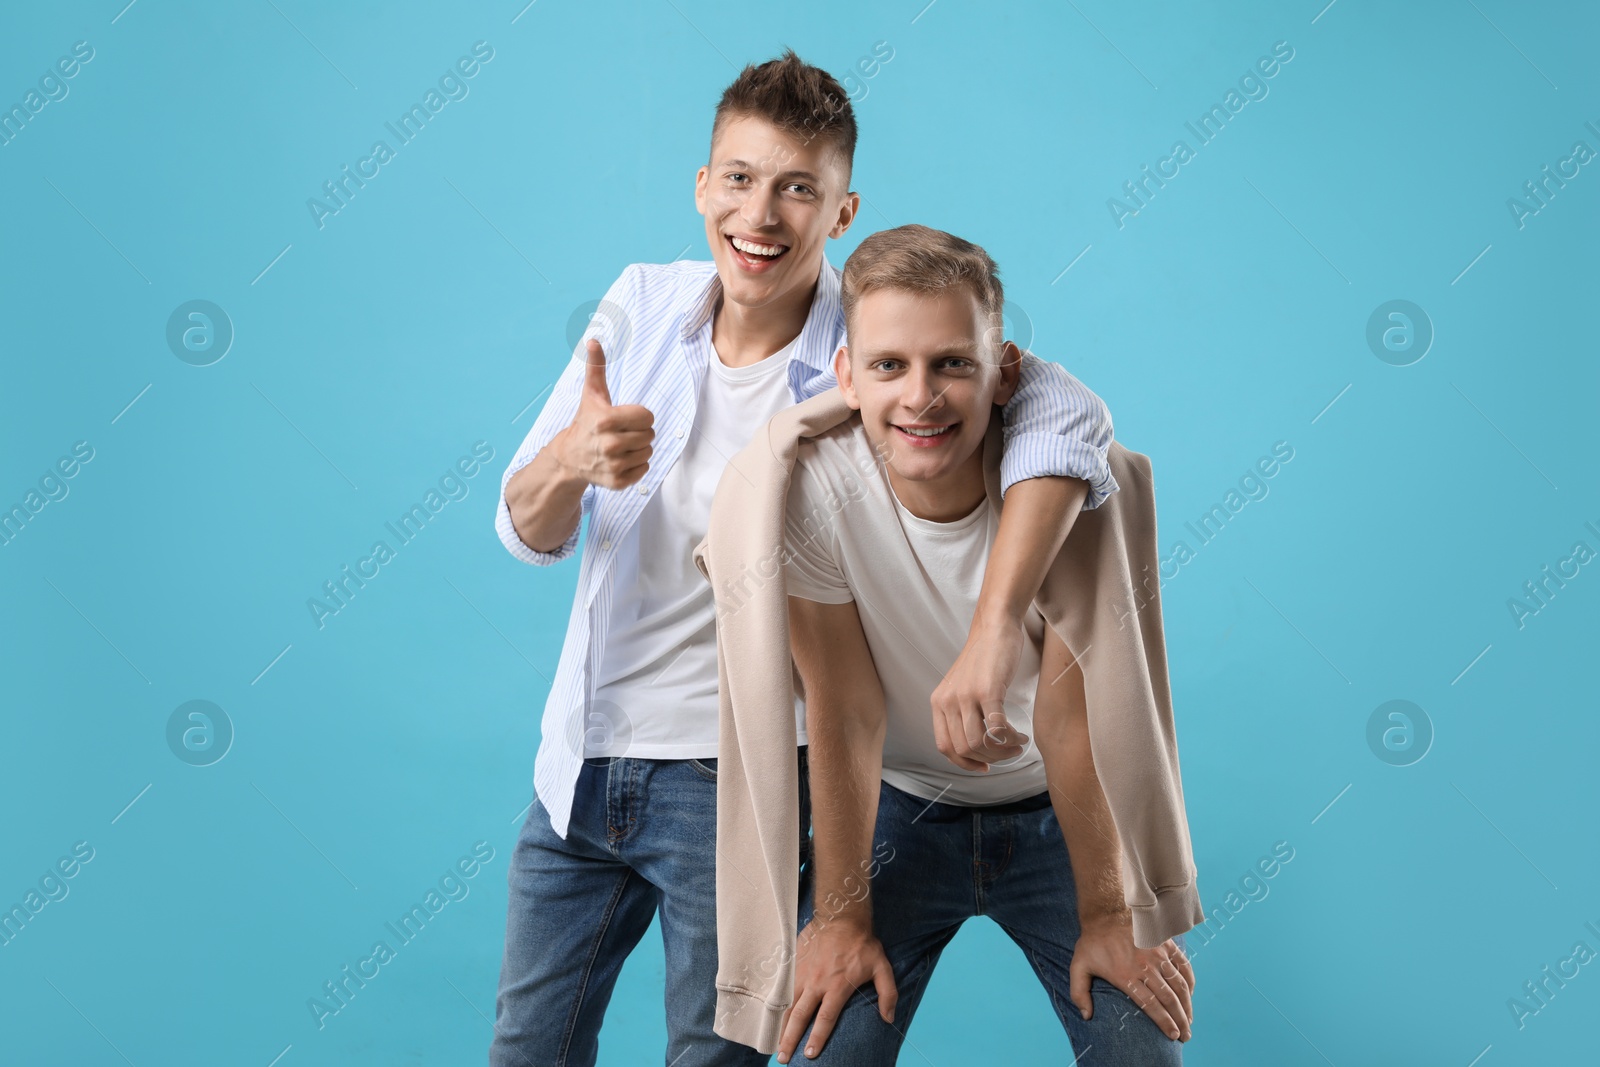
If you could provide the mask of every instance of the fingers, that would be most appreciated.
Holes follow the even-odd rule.
[[[1012,755],[1020,755],[1025,749],[1030,737],[1010,724],[1001,708],[997,707],[984,713],[983,720],[985,724],[984,739],[987,751],[994,753],[1010,753],[997,758],[1008,758]]]
[[[611,489],[626,489],[639,482],[648,471],[648,462],[642,462],[630,467],[609,467],[598,472],[590,479],[594,484]]]
[[[1093,1000],[1091,990],[1091,982],[1092,976],[1087,963],[1083,957],[1075,955],[1069,967],[1069,998],[1078,1009],[1085,1020],[1093,1019]]]
[[[988,748],[985,738],[986,725],[978,708],[974,706],[965,706],[960,709],[961,738],[965,741],[966,747],[963,754],[976,758]]]
[[[879,1013],[886,1023],[893,1024],[898,997],[898,992],[894,977],[893,968],[887,958],[881,958],[873,974],[873,981],[878,994]]]
[[[1181,972],[1169,954],[1176,951],[1175,943],[1169,940],[1157,949],[1141,966],[1141,973],[1132,980],[1135,987],[1144,989],[1150,997],[1149,1002],[1141,1002],[1141,1007],[1171,1038],[1187,1041],[1191,1035],[1192,1007],[1189,988]]]
[[[990,764],[1017,757],[1025,751],[1030,737],[1011,726],[1005,716],[1002,703],[996,701],[988,706],[978,703],[963,704],[953,691],[942,687],[936,690],[931,703],[936,747],[953,764],[961,769],[984,772],[990,770]]]
[[[590,338],[587,343],[587,351],[584,389],[596,400],[610,406],[610,395],[606,380],[606,363],[602,345],[598,339]]]
[[[806,1057],[814,1057],[821,1053],[831,1034],[842,1010],[854,992],[850,987],[842,988],[836,986],[829,990],[816,1014],[804,1051]]]
[[[1176,947],[1176,943],[1169,940],[1168,944],[1172,945],[1172,951],[1169,956],[1174,962],[1192,994],[1195,988],[1195,973],[1192,967],[1192,963],[1184,952]]]
[[[778,1053],[779,1062],[787,1064],[798,1043],[809,1025],[823,997],[813,989],[809,987],[799,991],[795,1000],[786,1014],[779,1042]]]
[[[572,447],[573,453],[581,457],[581,471],[591,483],[607,488],[618,489],[630,486],[642,478],[653,454],[653,412],[640,405],[603,406],[577,416],[578,436]]]
[[[1186,957],[1171,939],[1164,945],[1168,950],[1168,958],[1158,967],[1161,975],[1177,993],[1181,1001],[1184,1015],[1191,1027],[1194,1020],[1192,970]]]
[[[791,1046],[785,1047],[784,1042],[787,1036],[790,1020],[794,1012],[795,1004],[791,1003],[784,1011],[780,1021],[780,1042],[776,1053],[780,1063],[786,1063],[793,1050]]]
[[[636,452],[650,452],[653,448],[654,433],[651,429],[604,432],[597,436],[596,445],[598,455],[604,459],[619,459]]]
[[[614,454],[600,454],[593,457],[589,468],[585,473],[589,481],[606,488],[617,489],[627,488],[640,480],[648,470],[652,449],[646,448]]]
[[[991,764],[1015,758],[1024,752],[1028,737],[1010,725],[1000,703],[987,707],[976,704],[961,709],[964,732],[970,746],[964,755]]]
[[[624,404],[612,406],[605,417],[597,423],[597,429],[612,432],[639,430],[653,431],[654,417],[650,409],[642,405],[634,404]]]
[[[959,715],[940,707],[936,703],[933,714],[936,746],[952,764],[961,769],[975,771],[987,771],[987,764],[968,757],[962,754],[965,744],[964,734],[961,729]],[[959,737],[961,743],[956,742]]]
[[[1157,976],[1145,979],[1145,984],[1155,995],[1164,1008],[1173,1025],[1177,1028],[1176,1033],[1164,1026],[1169,1035],[1181,1040],[1188,1040],[1190,1036],[1190,1020],[1185,1000],[1174,987],[1172,983]]]
[[[1186,1040],[1188,1035],[1186,1016],[1182,1026],[1173,1016],[1174,1011],[1181,1012],[1176,996],[1164,981],[1155,976],[1144,979],[1136,978],[1131,981],[1128,989],[1124,990],[1150,1019],[1155,1022],[1168,1037],[1175,1040]],[[1160,989],[1152,988],[1153,984]]]

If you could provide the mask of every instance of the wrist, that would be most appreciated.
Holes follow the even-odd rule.
[[[1125,928],[1132,930],[1132,912],[1123,904],[1115,905],[1096,905],[1080,906],[1080,927],[1084,932],[1097,931],[1113,931]]]
[[[559,488],[584,490],[591,482],[569,460],[566,454],[571,427],[566,427],[556,432],[539,454],[547,459],[554,484]]]
[[[872,931],[872,910],[869,898],[857,898],[838,892],[818,893],[811,923],[820,931],[825,928],[831,928],[834,932],[861,935],[870,935]]]
[[[813,924],[817,926],[817,934],[833,938],[846,943],[854,943],[871,940],[874,936],[870,910],[862,911],[853,908],[829,918],[825,915],[814,916]]]
[[[981,599],[973,615],[972,630],[998,634],[1006,634],[1022,625],[1023,615],[1027,605],[1008,603],[997,597],[990,597],[988,603]]]

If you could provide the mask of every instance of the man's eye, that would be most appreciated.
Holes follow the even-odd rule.
[[[788,186],[792,190],[797,190],[804,194],[810,194],[812,191],[810,187],[802,184],[795,183]]]

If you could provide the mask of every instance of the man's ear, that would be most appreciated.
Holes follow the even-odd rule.
[[[1002,406],[1010,401],[1017,388],[1020,378],[1022,351],[1014,342],[1007,340],[1001,344],[997,357],[999,377],[992,402]]]
[[[706,193],[709,174],[709,166],[702,165],[696,173],[694,198],[697,211],[703,216],[706,212]]]
[[[835,373],[839,388],[849,407],[855,410],[860,410],[861,405],[855,391],[853,380],[853,375],[848,346],[843,344],[836,353],[834,364]]]
[[[839,238],[848,230],[859,209],[860,197],[858,193],[852,191],[846,194],[841,204],[838,218],[828,234],[832,238]]]

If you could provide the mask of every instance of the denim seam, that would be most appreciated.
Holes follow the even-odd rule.
[[[608,849],[620,859],[618,847],[633,829],[636,819],[634,812],[636,788],[639,765],[638,759],[615,759],[608,767],[606,827]],[[621,790],[613,790],[611,776],[620,765],[627,779]],[[617,800],[616,807],[627,817],[620,827],[613,820],[613,797]]]
[[[580,980],[578,992],[570,1013],[558,1056],[558,1064],[565,1064],[570,1050],[570,1044],[577,1028],[578,1020],[587,992],[587,987],[602,944],[629,880],[634,874],[629,869],[618,882],[601,920]]]
[[[981,815],[974,811],[971,816],[972,820],[973,862],[973,883],[975,914],[981,915],[985,913],[982,879],[983,864],[982,855],[982,836]]]
[[[1051,1001],[1052,1008],[1060,1018],[1063,1014],[1062,1006],[1057,991],[1052,983],[1044,982],[1043,977],[1044,971],[1040,965],[1040,961],[1034,949],[1026,944],[1022,944],[1017,938],[1013,937],[1013,941],[1019,944],[1035,973],[1041,980],[1041,985],[1045,986]],[[1073,1011],[1077,1011],[1076,1004],[1071,1002],[1069,997],[1068,1002]],[[1093,976],[1091,976],[1091,1001],[1092,999],[1092,982]],[[1078,1062],[1075,1054],[1074,1063]],[[1069,1045],[1071,1039],[1069,1034]]]

